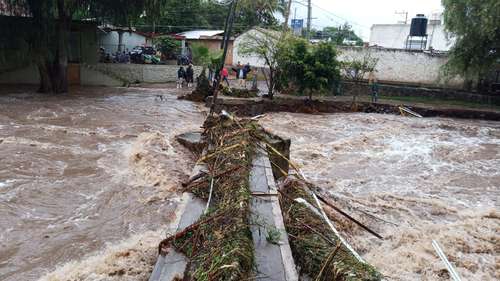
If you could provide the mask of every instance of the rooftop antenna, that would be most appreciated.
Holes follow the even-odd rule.
[[[401,11],[395,11],[396,16],[397,15],[402,15],[400,16],[404,15],[405,17],[404,23],[403,21],[398,21],[398,23],[402,23],[407,24],[408,22],[408,11],[403,10]]]

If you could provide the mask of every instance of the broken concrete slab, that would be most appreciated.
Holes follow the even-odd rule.
[[[203,138],[201,132],[187,132],[189,133],[185,133],[175,136],[176,140],[182,145],[189,149],[191,151],[200,156],[206,146],[206,142]]]
[[[188,262],[187,257],[171,248],[169,248],[167,256],[159,255],[151,275],[148,281],[171,281],[178,277],[182,278]],[[195,223],[202,215],[205,209],[206,203],[202,200],[195,197],[190,193],[184,193],[182,199],[182,203],[179,207],[178,213],[182,214],[178,219],[176,230],[178,232]],[[206,169],[205,165],[197,165],[193,168],[192,175],[196,175],[198,174]]]

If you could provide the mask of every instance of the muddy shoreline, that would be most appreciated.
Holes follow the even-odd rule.
[[[500,121],[500,112],[492,110],[459,108],[457,107],[448,107],[444,106],[440,107],[421,104],[412,104],[400,102],[386,101],[375,103],[368,102],[363,100],[357,102],[356,108],[353,108],[351,98],[342,97],[337,99],[320,99],[308,100],[302,97],[288,97],[279,96],[271,100],[263,98],[235,98],[222,96],[218,98],[216,112],[223,110],[234,112],[240,116],[255,116],[270,112],[311,113],[340,113],[359,112],[370,113],[393,114],[400,114],[399,107],[402,105],[418,113],[424,117],[442,117],[468,119],[474,119],[496,121]],[[206,101],[206,106],[210,107],[214,98],[208,97]]]

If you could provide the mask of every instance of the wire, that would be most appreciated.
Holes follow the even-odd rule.
[[[365,28],[370,28],[366,26],[358,23],[356,22],[340,16],[324,8],[313,3],[312,2],[312,6],[317,8],[331,15],[332,16],[342,20],[353,25],[354,25]],[[296,3],[307,7],[307,4],[303,3],[305,2],[297,1],[293,1]],[[339,22],[332,18],[326,17],[328,18],[334,22]]]

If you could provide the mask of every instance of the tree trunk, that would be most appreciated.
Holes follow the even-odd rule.
[[[270,69],[269,82],[268,93],[269,99],[273,99],[275,85],[274,72],[274,71]]]
[[[67,72],[68,66],[68,57],[69,37],[71,18],[64,5],[64,0],[58,0],[58,19],[56,25],[56,36],[55,40],[57,40],[56,48],[54,51],[53,61],[48,59],[49,53],[45,53],[45,58],[41,58],[39,62],[37,63],[40,76],[40,83],[39,92],[43,93],[47,93],[51,92],[56,94],[68,92],[68,76]]]
[[[57,27],[58,46],[57,55],[54,62],[53,67],[53,77],[52,75],[54,90],[55,93],[64,93],[68,92],[68,54],[69,42],[70,26],[71,18],[61,6],[59,9],[59,21]]]

